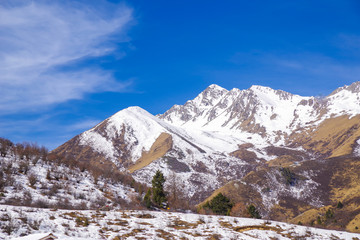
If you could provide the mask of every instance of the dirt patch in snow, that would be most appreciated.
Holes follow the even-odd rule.
[[[149,151],[147,151],[143,152],[141,157],[137,160],[135,164],[129,167],[129,172],[132,173],[144,167],[145,167],[155,160],[163,156],[171,149],[173,144],[172,137],[170,134],[166,133],[161,133],[159,137],[156,140],[151,147]]]

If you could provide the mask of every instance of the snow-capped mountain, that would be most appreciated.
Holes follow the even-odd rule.
[[[310,97],[304,97],[283,91],[255,85],[248,89],[242,90],[235,88],[229,91],[222,88],[216,85],[211,85],[194,99],[188,101],[183,105],[175,105],[163,114],[159,115],[160,118],[176,126],[180,126],[187,129],[201,129],[209,131],[225,131],[231,134],[246,132],[250,132],[260,135],[272,144],[276,144],[280,139],[284,141],[284,136],[291,134],[292,132],[302,128],[316,125],[328,118],[346,114],[352,116],[360,113],[360,103],[359,99],[360,87],[360,82],[356,82],[351,85],[342,87],[336,90],[330,95],[324,98]]]
[[[144,182],[151,182],[151,178],[157,169],[161,168],[167,176],[173,171],[184,181],[190,183],[185,186],[185,193],[191,197],[199,193],[210,192],[219,187],[235,176],[243,175],[253,168],[247,163],[227,154],[237,149],[237,144],[244,142],[239,138],[227,136],[217,133],[188,131],[180,127],[172,125],[138,107],[130,107],[119,112],[93,128],[77,136],[54,151],[56,153],[62,155],[70,154],[80,161],[85,161],[92,156],[100,161],[110,161],[123,171],[128,170],[133,173],[134,178]],[[204,183],[201,187],[198,183]],[[196,198],[200,201],[200,195]]]
[[[175,174],[182,193],[193,203],[198,203],[206,198],[215,190],[229,183],[237,182],[236,186],[254,193],[260,199],[258,205],[265,204],[261,210],[263,215],[271,216],[273,208],[281,203],[280,199],[292,199],[304,205],[304,209],[315,208],[333,203],[335,197],[321,196],[308,200],[323,191],[333,183],[321,181],[320,172],[312,167],[322,167],[318,163],[328,158],[343,157],[356,158],[360,133],[360,82],[356,82],[348,86],[340,87],[327,97],[305,97],[261,86],[253,86],[245,90],[233,89],[229,91],[215,84],[211,85],[196,97],[182,105],[175,105],[163,114],[155,116],[138,107],[130,107],[119,112],[87,131],[75,137],[52,152],[64,157],[69,156],[91,164],[110,164],[124,172],[129,172],[138,181],[149,184],[154,173],[160,168],[168,179]],[[279,168],[299,169],[295,175],[297,185],[290,187],[282,179],[288,173],[280,172]],[[277,188],[271,188],[271,182],[276,182]],[[335,177],[336,172],[330,172],[329,178]],[[301,214],[300,210],[294,210],[293,215]],[[267,183],[261,183],[262,176]],[[272,196],[274,201],[267,201]],[[271,190],[264,190],[265,186]]]
[[[274,90],[268,87],[254,86],[246,90],[233,89],[229,91],[214,84],[207,88],[194,99],[188,101],[183,105],[176,105],[162,115],[154,116],[139,107],[130,107],[117,113],[91,129],[79,135],[53,152],[73,155],[80,160],[91,157],[102,160],[109,160],[124,172],[128,169],[140,180],[148,181],[155,169],[160,168],[182,174],[185,181],[210,182],[211,188],[217,187],[227,181],[238,178],[247,173],[242,168],[252,169],[247,163],[236,158],[230,154],[239,149],[239,145],[251,144],[250,150],[255,153],[254,159],[258,161],[271,159],[265,148],[271,146],[279,146],[283,147],[292,143],[289,136],[301,129],[310,129],[319,125],[326,119],[346,114],[353,116],[360,113],[359,92],[360,81],[348,86],[339,88],[326,98],[321,99],[314,97],[303,97],[279,90]],[[218,167],[224,164],[233,168],[227,167],[219,171]],[[199,172],[195,170],[201,165],[207,166]],[[200,192],[194,187],[189,193]],[[216,179],[220,176],[226,176],[226,180]],[[229,169],[242,169],[236,172]],[[188,173],[196,173],[196,180],[193,175]]]

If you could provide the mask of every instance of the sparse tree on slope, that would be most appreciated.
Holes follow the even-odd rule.
[[[158,170],[154,176],[152,180],[152,192],[153,202],[160,207],[162,207],[162,203],[163,203],[167,201],[166,195],[164,189],[165,178],[160,170]]]
[[[144,197],[144,201],[147,208],[151,208],[152,203],[151,200],[151,189],[148,189],[148,190],[145,196]]]

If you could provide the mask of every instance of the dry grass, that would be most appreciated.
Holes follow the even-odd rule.
[[[332,195],[332,199],[334,202],[341,201],[348,201],[352,199],[360,196],[360,184],[359,186],[360,178],[360,162],[356,161],[347,161],[343,163],[347,165],[337,169],[335,174],[331,177]]]
[[[233,225],[231,223],[223,221],[219,221],[219,224],[223,227],[231,229],[233,229]]]
[[[159,137],[156,140],[151,147],[149,151],[145,152],[143,152],[141,157],[137,160],[135,164],[129,167],[129,172],[132,173],[135,171],[147,166],[148,165],[155,160],[165,155],[172,147],[173,142],[172,139],[171,135],[167,133],[161,133]]]
[[[360,116],[356,116],[350,119],[347,115],[338,117],[325,120],[317,129],[308,135],[306,134],[302,137],[299,136],[300,141],[306,141],[305,146],[306,149],[310,149],[323,154],[333,157],[347,155],[352,153],[354,143],[360,136]]]
[[[196,207],[201,208],[206,202],[212,200],[217,194],[221,193],[227,197],[232,201],[235,203],[241,202],[246,203],[255,202],[256,204],[261,202],[261,195],[257,192],[252,189],[250,185],[246,185],[242,183],[235,181],[231,181],[222,187],[216,190],[212,193],[210,197],[209,197],[199,204]],[[252,171],[244,178],[254,178],[253,184],[254,183],[258,182],[256,181],[261,181],[262,179],[259,174]],[[247,180],[244,181],[248,182]]]
[[[281,232],[285,230],[281,229],[283,228],[270,226],[262,225],[249,225],[251,226],[246,226],[234,227],[233,230],[237,232],[243,232],[253,230],[271,231],[273,231],[277,233],[281,234]]]
[[[278,157],[275,159],[268,161],[267,164],[270,167],[282,167],[287,168],[293,165],[295,161],[297,161],[298,160],[294,157],[289,155],[285,155]]]
[[[113,225],[122,226],[126,226],[128,225],[128,221],[120,219],[115,219],[112,223],[111,221],[106,223],[109,225]]]
[[[158,237],[162,239],[167,239],[165,240],[171,239],[175,239],[175,235],[173,234],[160,229],[157,229],[156,232],[158,233],[157,236]]]
[[[204,223],[197,221],[199,222],[193,223],[187,222],[182,220],[178,218],[176,218],[167,226],[178,230],[189,229],[193,229],[197,228],[198,225]]]
[[[257,155],[253,152],[243,148],[240,149],[235,151],[231,153],[230,154],[230,155],[238,158],[243,160],[251,162],[256,160],[257,159]]]
[[[145,231],[144,229],[140,229],[136,228],[138,229],[134,229],[129,233],[124,234],[118,237],[121,239],[127,239],[127,238],[135,236],[140,233],[144,233]],[[139,239],[138,237],[137,239]]]
[[[346,230],[352,232],[360,233],[360,214],[357,215],[350,221],[346,227]]]
[[[135,216],[138,218],[143,218],[148,219],[155,218],[153,215],[149,214],[139,214]]]

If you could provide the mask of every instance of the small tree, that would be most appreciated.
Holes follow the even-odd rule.
[[[234,204],[230,203],[230,199],[225,196],[221,193],[220,193],[214,197],[211,201],[206,203],[204,206],[204,207],[209,208],[216,214],[221,215],[229,215],[232,207],[233,205]]]
[[[160,207],[163,205],[161,204],[167,201],[166,195],[164,189],[164,184],[166,180],[161,171],[159,169],[154,176],[152,180],[152,194],[153,202]]]
[[[249,205],[247,209],[248,211],[248,212],[252,218],[255,218],[260,219],[261,217],[260,213],[258,211],[254,205],[252,204],[250,205]]]
[[[148,189],[148,190],[145,196],[144,197],[144,201],[147,208],[150,208],[152,203],[151,202],[151,189]]]
[[[279,169],[282,175],[285,179],[286,183],[291,186],[294,186],[296,183],[296,177],[295,173],[294,173],[288,168],[281,168]]]
[[[334,217],[334,212],[330,209],[327,210],[325,215],[326,219],[329,219]]]

